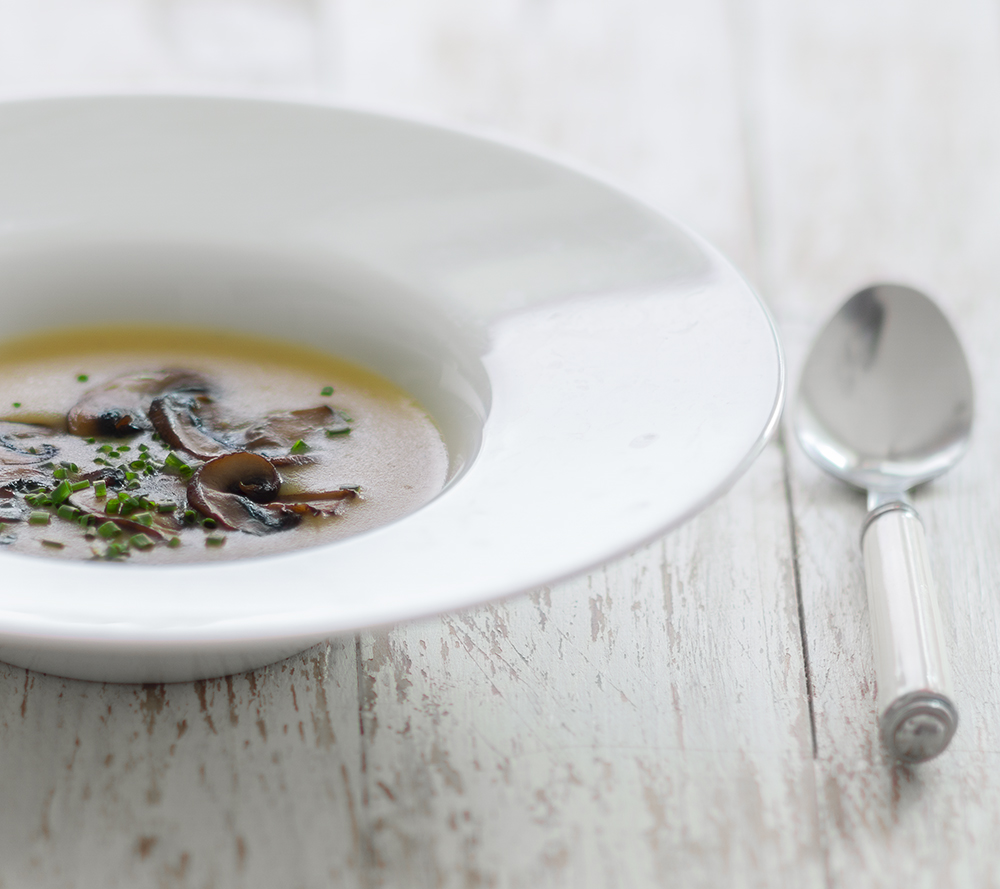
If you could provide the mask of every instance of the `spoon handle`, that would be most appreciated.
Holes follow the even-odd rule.
[[[957,726],[958,715],[951,699],[951,685],[940,615],[928,558],[923,524],[914,509],[905,503],[888,503],[870,512],[861,536],[872,629],[878,691],[879,722],[883,743],[894,758],[908,762],[922,762],[935,756],[946,748]]]

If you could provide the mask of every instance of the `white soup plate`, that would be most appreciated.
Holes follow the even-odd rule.
[[[295,104],[185,97],[110,97],[43,100],[0,105],[0,338],[79,323],[183,323],[301,342],[361,363],[410,390],[436,418],[452,456],[451,479],[437,499],[395,523],[326,546],[256,559],[162,567],[62,560],[0,551],[0,660],[64,676],[111,681],[176,681],[239,672],[275,661],[334,634],[474,605],[570,576],[629,550],[690,518],[731,485],[759,453],[776,425],[782,404],[784,369],[773,323],[750,287],[711,247],[657,212],[599,181],[538,156],[464,133],[361,112]]]

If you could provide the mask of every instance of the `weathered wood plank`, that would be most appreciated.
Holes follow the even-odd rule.
[[[629,0],[611,5],[598,0],[502,1],[471,5],[445,0],[428,0],[418,5],[392,0],[343,0],[338,7],[337,97],[345,101],[479,127],[559,154],[609,177],[707,236],[742,268],[753,270],[754,260],[735,66],[724,2],[693,3]]]
[[[75,682],[6,666],[0,667],[0,787],[0,883],[4,886],[156,887],[163,886],[363,886],[365,854],[360,813],[358,697],[355,642],[351,638],[318,647],[267,669],[207,682],[141,686]]]
[[[823,877],[816,832],[811,742],[787,532],[780,451],[773,446],[731,494],[674,535],[588,576],[490,607],[362,637],[366,807],[374,858],[384,869],[386,886],[406,872],[417,885],[573,886],[714,885],[822,885]]]
[[[852,3],[823,6],[767,1],[756,4],[751,37],[761,200],[763,265],[786,337],[794,381],[809,338],[841,299],[871,280],[904,280],[934,293],[953,318],[971,354],[980,408],[976,442],[962,465],[915,496],[928,528],[933,566],[939,582],[962,722],[951,748],[936,761],[909,769],[887,763],[877,743],[874,676],[858,536],[864,512],[863,498],[826,478],[794,449],[791,475],[818,740],[817,780],[823,833],[833,885],[880,886],[998,885],[1000,861],[994,840],[1000,816],[996,666],[1000,603],[992,593],[997,586],[997,452],[993,445],[1000,380],[991,355],[999,320],[994,293],[1000,273],[996,248],[1000,87],[1000,29],[995,4],[962,1],[944,10],[929,3]]]

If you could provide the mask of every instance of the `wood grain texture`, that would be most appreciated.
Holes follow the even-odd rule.
[[[847,4],[825,7],[762,1],[751,20],[760,166],[762,264],[784,331],[794,380],[811,336],[842,299],[871,280],[903,280],[934,294],[954,321],[969,350],[978,392],[979,417],[973,449],[957,469],[916,493],[916,503],[926,522],[951,652],[961,724],[950,750],[932,763],[910,769],[887,762],[877,740],[874,674],[858,534],[864,513],[864,498],[824,476],[796,450],[792,452],[791,477],[818,746],[817,786],[832,885],[883,886],[999,885],[1000,865],[994,842],[998,819],[996,642],[998,614],[996,561],[996,433],[997,373],[989,359],[997,325],[997,186],[1000,21],[994,4],[967,2],[943,10],[930,4]]]
[[[4,802],[0,809],[0,886],[283,886],[362,885],[364,854],[360,824],[358,693],[354,639],[317,647],[271,668],[208,682],[139,686],[76,682],[4,666],[0,683],[0,774]]]
[[[1000,320],[1000,10],[987,0],[796,3],[791,0],[622,0],[491,0],[474,4],[446,0],[0,0],[0,96],[144,89],[239,93],[339,101],[482,128],[587,165],[707,235],[751,277],[778,315],[794,381],[812,334],[847,294],[874,279],[904,280],[937,296],[969,349],[980,411],[972,450],[958,469],[919,492],[952,651],[961,726],[950,751],[932,763],[908,770],[886,762],[876,743],[874,682],[858,538],[864,501],[810,465],[785,432],[732,491],[684,529],[584,577],[480,609],[330,642],[265,670],[210,682],[146,687],[87,684],[0,667],[0,887],[295,887],[1000,886],[1000,762],[1000,575],[998,510],[1000,370],[992,359]]]
[[[798,635],[798,614],[789,559],[785,503],[772,495],[781,485],[781,454],[772,446],[734,492],[677,533],[583,578],[486,608],[362,637],[365,793],[375,859],[386,866],[388,886],[399,873],[412,873],[414,885],[589,886],[821,886],[822,864],[817,841],[810,732]]]

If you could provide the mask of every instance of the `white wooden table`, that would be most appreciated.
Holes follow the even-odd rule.
[[[249,93],[343,102],[492,130],[583,162],[711,238],[743,269],[778,316],[794,381],[812,334],[848,293],[875,279],[903,280],[936,295],[971,353],[979,411],[974,445],[959,468],[916,495],[929,532],[961,712],[959,732],[943,757],[914,769],[886,762],[876,740],[873,669],[858,543],[864,500],[813,469],[785,431],[730,493],[684,529],[590,575],[489,607],[331,641],[268,669],[208,682],[148,687],[87,684],[0,666],[0,887],[305,887],[996,886],[1000,879],[1000,297],[1000,6],[985,0],[840,0],[834,4],[788,0],[271,0],[1,0],[0,97],[140,89]]]

